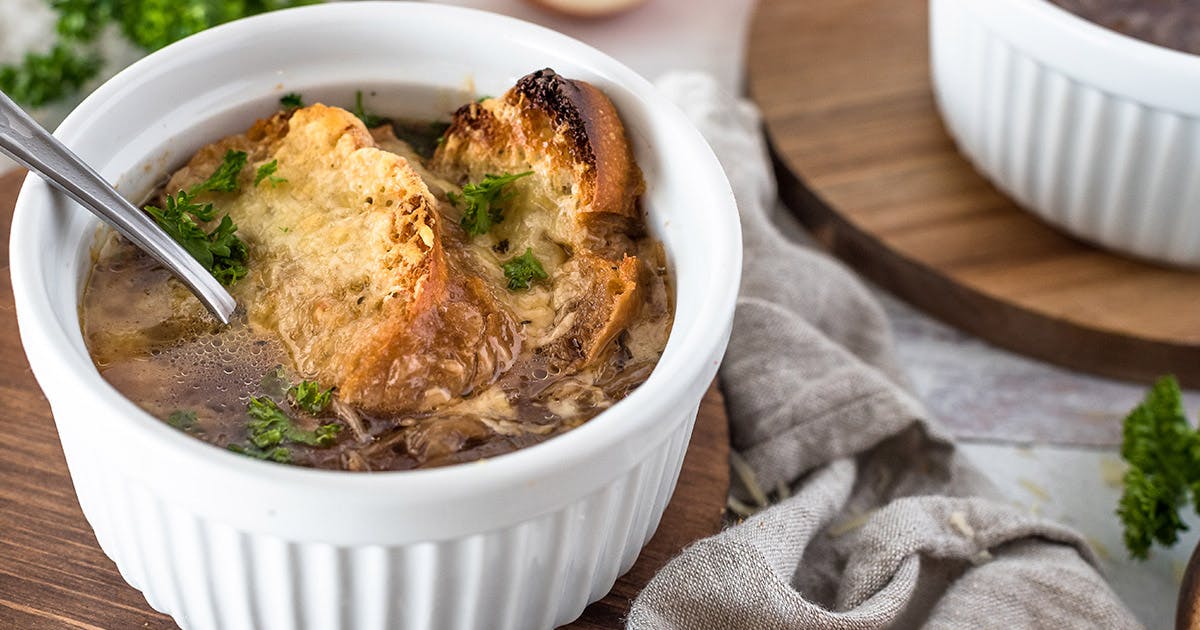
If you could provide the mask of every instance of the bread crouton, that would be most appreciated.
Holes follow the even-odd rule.
[[[499,228],[516,253],[545,239],[558,244],[566,253],[561,264],[550,268],[555,325],[544,338],[531,341],[542,348],[542,353],[579,367],[597,362],[609,342],[630,323],[637,310],[638,274],[633,242],[640,234],[642,223],[637,200],[645,188],[625,130],[611,101],[599,90],[586,82],[567,79],[546,68],[524,77],[503,96],[471,103],[458,109],[429,166],[434,172],[461,185],[480,181],[488,174],[532,172],[511,185],[516,195],[510,206],[521,215],[505,221]]]

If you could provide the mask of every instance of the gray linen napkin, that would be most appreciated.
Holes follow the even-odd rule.
[[[762,488],[787,488],[789,497],[719,534],[691,545],[665,567],[636,598],[628,619],[629,628],[677,629],[854,629],[922,626],[952,628],[1124,628],[1140,626],[1099,574],[1091,551],[1075,531],[994,500],[991,485],[958,455],[952,440],[908,390],[894,359],[888,320],[866,288],[839,263],[785,235],[787,217],[780,214],[756,109],[721,93],[712,79],[702,74],[671,74],[657,84],[701,129],[726,169],[740,206],[745,249],[742,285],[730,345],[719,374],[729,407],[733,447],[754,471]]]

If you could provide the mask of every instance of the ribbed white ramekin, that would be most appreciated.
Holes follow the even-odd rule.
[[[932,67],[936,96],[948,129],[979,171],[1023,206],[1078,237],[1137,256],[1179,265],[1200,266],[1200,57],[1149,44],[1111,31],[1067,12],[1045,0],[931,0]]]
[[[351,104],[355,89],[366,89],[372,110],[423,117],[444,115],[465,98],[468,84],[478,93],[499,94],[524,73],[547,66],[600,87],[613,99],[625,122],[648,185],[644,205],[652,231],[663,241],[675,273],[677,317],[661,362],[644,386],[585,425],[540,445],[481,462],[431,470],[362,474],[304,469],[251,460],[187,437],[141,411],[102,380],[93,367],[81,337],[77,309],[98,222],[30,176],[21,194],[13,222],[10,259],[21,335],[31,366],[52,408],[79,501],[105,552],[153,607],[174,617],[183,628],[356,629],[488,629],[547,628],[569,621],[611,588],[653,533],[675,486],[699,402],[714,375],[729,334],[740,269],[740,232],[733,197],[718,163],[696,129],[646,82],[612,59],[567,37],[509,18],[428,4],[362,2],[331,4],[271,14],[208,31],[147,57],[99,89],[65,121],[56,134],[106,176],[136,198],[200,146],[273,112],[284,92],[300,91],[308,102]]]

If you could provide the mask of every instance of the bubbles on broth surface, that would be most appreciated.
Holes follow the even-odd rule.
[[[202,332],[190,339],[181,340],[175,344],[161,349],[154,359],[164,361],[170,366],[176,387],[166,388],[161,399],[164,407],[196,409],[201,408],[216,412],[223,429],[235,429],[244,422],[244,412],[251,396],[259,394],[259,384],[264,375],[282,363],[284,357],[282,348],[274,341],[257,334],[242,321],[222,330]]]

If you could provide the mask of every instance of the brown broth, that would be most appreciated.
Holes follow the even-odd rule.
[[[547,440],[585,422],[630,393],[648,377],[662,352],[674,316],[664,253],[659,243],[647,236],[634,244],[640,261],[641,306],[637,318],[613,341],[600,365],[575,373],[559,373],[532,354],[489,386],[431,412],[390,417],[367,414],[336,401],[317,418],[302,411],[287,398],[287,387],[305,377],[296,373],[284,346],[274,333],[251,324],[240,308],[230,326],[222,328],[209,318],[196,315],[200,304],[159,264],[112,231],[102,234],[83,296],[80,315],[85,341],[102,376],[125,396],[156,417],[166,420],[179,411],[194,412],[196,422],[176,428],[224,449],[248,442],[247,406],[252,397],[270,397],[305,431],[333,421],[344,426],[334,445],[324,448],[289,443],[291,464],[321,468],[362,471],[399,470],[447,465],[500,455]],[[394,123],[395,132],[425,158],[432,150],[429,134],[445,127],[426,122]],[[172,299],[163,300],[165,284]]]
[[[1053,3],[1087,20],[1126,35],[1161,46],[1193,54],[1200,54],[1200,6],[1192,0],[1048,0]]]

